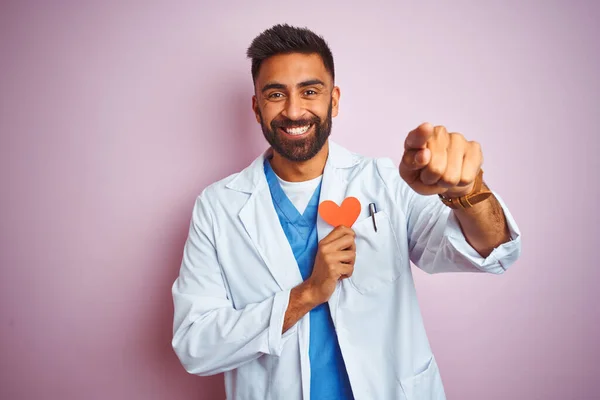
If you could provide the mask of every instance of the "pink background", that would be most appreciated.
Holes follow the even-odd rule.
[[[464,274],[428,276],[418,270],[415,275],[428,333],[439,363],[449,399],[600,399],[599,358],[600,316],[597,297],[600,268],[594,251],[600,232],[597,208],[600,92],[599,3],[594,1],[370,2],[356,7],[346,2],[242,2],[138,2],[125,5],[117,1],[2,2],[0,9],[0,246],[0,399],[41,399],[224,399],[222,376],[203,378],[186,374],[170,348],[172,315],[171,284],[177,275],[194,199],[206,185],[244,167],[266,147],[250,108],[252,87],[245,49],[255,35],[278,21],[307,26],[324,35],[333,49],[342,96],[339,117],[334,120],[333,138],[354,151],[400,159],[405,134],[424,120],[443,125],[483,144],[487,181],[505,198],[523,233],[523,257],[503,276]]]

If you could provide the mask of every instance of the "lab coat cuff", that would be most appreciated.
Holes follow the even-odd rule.
[[[458,219],[452,211],[448,218],[445,235],[451,246],[467,260],[471,264],[482,271],[497,274],[503,273],[507,269],[517,260],[520,255],[521,249],[521,234],[516,222],[502,199],[496,192],[492,191],[502,208],[508,225],[510,236],[510,240],[497,247],[485,258],[480,255],[468,242],[461,229]]]
[[[282,335],[283,326],[285,314],[288,307],[290,297],[291,289],[290,290],[286,290],[277,293],[274,297],[272,309],[269,326],[268,340],[269,354],[278,356],[281,354],[283,346]]]

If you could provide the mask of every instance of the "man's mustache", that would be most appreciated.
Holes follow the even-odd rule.
[[[270,123],[273,129],[280,128],[291,128],[302,127],[311,124],[316,124],[320,123],[320,119],[317,117],[313,117],[315,118],[296,120],[292,120],[287,118],[279,120],[274,120]]]

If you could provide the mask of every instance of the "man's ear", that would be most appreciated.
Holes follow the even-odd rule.
[[[332,91],[332,98],[331,103],[332,101],[332,117],[336,117],[338,115],[339,105],[339,101],[341,94],[340,88],[337,86],[335,86]]]
[[[260,118],[258,106],[258,102],[255,94],[252,97],[252,107],[253,111],[255,114],[256,121],[260,124],[261,123]]]

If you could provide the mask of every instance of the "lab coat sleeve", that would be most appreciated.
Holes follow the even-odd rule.
[[[496,274],[501,274],[517,260],[521,252],[521,234],[515,221],[504,201],[496,192],[492,191],[502,208],[509,228],[510,240],[498,246],[484,259],[468,242],[453,211],[442,203],[437,196],[423,196],[416,193],[399,175],[398,169],[391,161],[381,163],[382,176],[387,178],[387,186],[392,188],[396,204],[404,213],[407,225],[408,246],[410,260],[418,267],[427,273],[454,272],[486,272]],[[392,167],[395,173],[389,172]]]
[[[212,375],[236,368],[265,354],[269,354],[279,356],[282,350],[282,331],[284,315],[289,302],[290,290],[282,291],[258,303],[250,304],[240,309],[235,309],[227,294],[214,244],[213,226],[209,203],[202,194],[196,201],[186,243],[179,275],[172,287],[174,306],[174,321],[172,346],[182,364],[189,373],[197,375]]]

